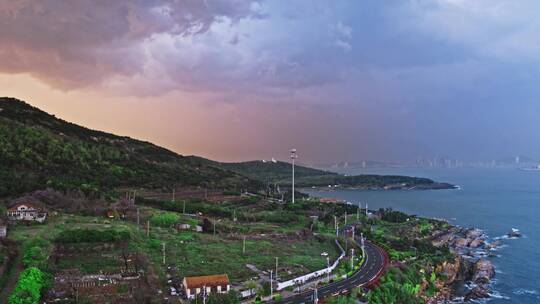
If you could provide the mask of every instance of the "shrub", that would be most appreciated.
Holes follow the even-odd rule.
[[[59,233],[55,240],[56,242],[61,243],[94,243],[103,242],[110,243],[130,240],[131,236],[129,232],[124,230],[119,231],[112,229],[101,230],[91,229],[73,229],[71,230],[65,230]]]
[[[27,241],[23,245],[23,256],[22,260],[25,267],[32,267],[43,268],[47,259],[48,259],[50,247],[50,243],[42,238],[37,237]]]
[[[153,225],[161,227],[169,227],[178,222],[180,217],[179,216],[179,215],[175,213],[168,212],[166,213],[156,214],[151,217],[150,221]]]
[[[20,276],[16,286],[13,292],[8,300],[8,304],[38,304],[40,299],[41,291],[44,285],[45,281],[45,276],[42,271],[34,267],[30,267],[23,271]]]

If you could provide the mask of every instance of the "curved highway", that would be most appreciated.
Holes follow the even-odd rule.
[[[353,288],[367,285],[377,280],[386,265],[386,255],[382,249],[371,243],[366,241],[365,243],[366,259],[362,266],[351,276],[348,278],[317,288],[318,299],[322,299],[331,295],[349,292]],[[286,298],[280,301],[275,301],[270,303],[282,304],[303,303],[314,303],[315,290],[310,290]]]

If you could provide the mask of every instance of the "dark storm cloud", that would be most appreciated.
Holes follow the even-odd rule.
[[[77,1],[46,0],[42,1],[24,0],[9,0],[0,2],[0,72],[9,73],[29,73],[56,87],[67,89],[97,83],[112,75],[131,75],[141,72],[145,63],[144,41],[157,34],[168,33],[172,35],[194,35],[206,32],[215,21],[221,18],[227,18],[235,22],[239,19],[258,15],[252,9],[253,1],[145,0],[136,1],[126,0],[104,1],[85,0]]]

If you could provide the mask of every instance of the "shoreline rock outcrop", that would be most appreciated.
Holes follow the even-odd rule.
[[[487,237],[482,230],[473,228],[467,229],[453,226],[444,232],[439,232],[434,236],[433,243],[436,246],[448,246],[450,250],[456,257],[453,262],[444,262],[437,267],[437,272],[441,274],[445,279],[439,287],[440,292],[435,296],[427,301],[429,303],[436,303],[442,300],[450,300],[459,296],[463,297],[465,301],[487,298],[489,298],[491,293],[490,284],[492,279],[495,275],[495,268],[489,257],[492,251],[501,245],[501,241],[488,242]],[[471,286],[470,288],[458,295],[455,287],[459,285]]]

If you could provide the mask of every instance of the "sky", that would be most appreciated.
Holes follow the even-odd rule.
[[[185,155],[198,155],[224,161],[277,158],[286,159],[289,148],[296,148],[302,161],[307,163],[362,160],[409,161],[421,157],[443,156],[468,160],[493,159],[515,155],[526,155],[540,159],[540,18],[540,2],[536,0],[365,0],[361,1],[291,0],[287,1],[197,0],[118,0],[112,1],[0,0],[0,96],[16,97],[55,115],[88,127],[150,141]]]

